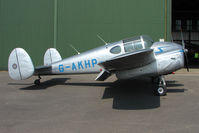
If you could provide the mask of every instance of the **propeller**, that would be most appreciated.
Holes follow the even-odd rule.
[[[185,47],[185,44],[182,31],[182,27],[181,30],[181,32],[182,44],[184,56],[185,66],[186,67],[188,72],[189,72],[188,59],[187,55],[188,51]]]

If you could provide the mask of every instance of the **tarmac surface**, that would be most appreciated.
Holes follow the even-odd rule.
[[[159,97],[153,95],[153,90],[156,86],[152,84],[149,80],[141,80],[117,81],[114,76],[110,77],[107,81],[103,82],[94,81],[96,75],[75,75],[71,76],[67,75],[55,76],[47,76],[42,78],[40,86],[35,86],[33,83],[36,77],[33,77],[27,80],[21,81],[15,81],[10,79],[7,72],[0,72],[0,133],[103,133],[175,133],[199,133],[199,69],[193,69],[188,73],[183,69],[175,74],[166,76],[168,91],[167,96]]]

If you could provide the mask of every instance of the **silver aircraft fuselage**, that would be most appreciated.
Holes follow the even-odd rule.
[[[105,45],[82,53],[51,64],[52,70],[51,74],[83,74],[98,73],[104,70],[104,68],[98,65],[100,62],[104,62],[118,56],[123,54],[128,53],[135,52],[136,50],[129,51],[127,52],[126,48],[124,47],[125,43],[122,39],[121,41],[116,42]],[[175,43],[167,42],[156,42],[151,45],[148,49],[153,49],[153,51],[155,59],[152,63],[138,67],[126,70],[116,71],[115,73],[118,79],[124,79],[135,78],[143,76],[155,77],[161,75],[165,75],[175,71],[183,67],[184,67],[184,58],[183,49],[181,45]],[[117,54],[110,52],[115,46],[119,46],[122,50]],[[143,44],[142,49],[145,49],[145,46]],[[141,41],[143,41],[142,38]]]
[[[183,52],[182,47],[181,45],[175,43],[165,42],[157,42],[153,44],[151,48],[154,50],[155,59],[157,59],[154,62],[145,66],[129,70],[121,71],[122,72],[117,72],[116,75],[118,79],[123,79],[134,78],[142,76],[147,76],[154,77],[162,75],[166,75],[171,73],[175,71],[184,67],[184,56]]]

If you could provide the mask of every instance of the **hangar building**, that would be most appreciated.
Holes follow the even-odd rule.
[[[71,56],[77,53],[70,47],[70,43],[81,52],[83,52],[90,49],[105,44],[96,36],[99,35],[107,42],[114,42],[126,38],[143,34],[146,34],[152,37],[155,41],[159,41],[159,39],[170,41],[172,33],[174,37],[174,40],[178,41],[179,24],[190,33],[193,29],[195,33],[199,30],[199,19],[197,14],[194,19],[190,18],[185,18],[179,14],[183,14],[179,6],[172,6],[176,2],[187,1],[185,0],[107,0],[81,0],[77,1],[73,0],[19,0],[15,1],[9,0],[0,0],[0,55],[1,59],[0,64],[0,70],[7,70],[7,62],[9,54],[14,47],[22,47],[28,52],[32,59],[35,66],[42,65],[43,63],[43,56],[47,48],[55,46],[63,58]],[[194,26],[191,26],[187,29],[186,24]],[[193,41],[197,41],[196,37]],[[198,3],[197,0],[192,0],[194,1]],[[176,8],[177,10],[171,9]],[[193,12],[198,12],[194,10]],[[173,15],[177,17],[172,17]]]

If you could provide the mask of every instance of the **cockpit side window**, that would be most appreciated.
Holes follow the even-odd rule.
[[[124,48],[125,52],[128,52],[138,50],[143,49],[142,42],[140,41],[134,41],[132,42],[128,42],[124,44]]]
[[[127,52],[135,50],[134,45],[133,46],[132,42],[129,42],[124,44],[124,48],[125,52]]]
[[[143,48],[143,46],[141,41],[138,41],[134,43],[134,46],[136,50],[144,49]]]
[[[129,38],[123,40],[124,48],[125,52],[135,51],[143,49],[150,49],[153,44],[153,41],[149,36],[143,35],[141,36],[140,36]]]
[[[119,54],[121,51],[121,47],[120,46],[116,46],[112,48],[111,48],[110,52],[113,54]]]

